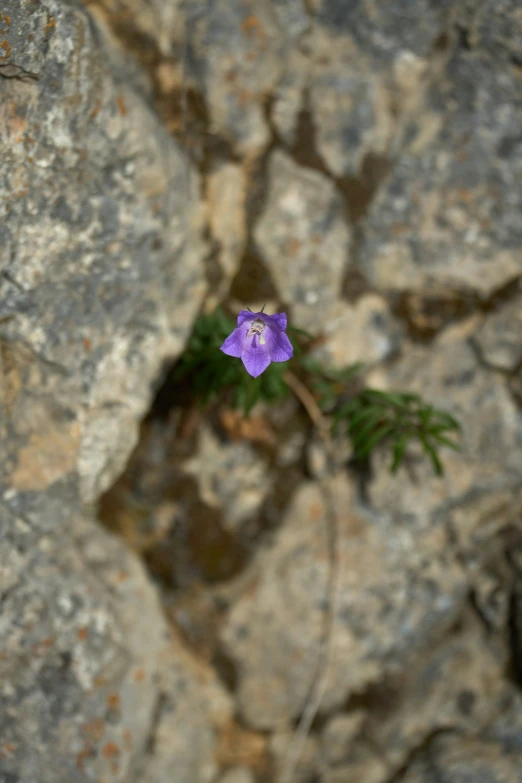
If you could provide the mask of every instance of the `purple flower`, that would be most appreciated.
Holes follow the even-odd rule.
[[[293,347],[285,332],[287,325],[287,317],[285,313],[270,315],[241,310],[237,318],[237,326],[231,334],[224,342],[220,349],[226,354],[234,357],[241,358],[246,369],[251,376],[257,377],[268,367],[271,362],[281,362],[290,359],[293,355]]]

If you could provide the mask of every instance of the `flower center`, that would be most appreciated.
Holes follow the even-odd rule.
[[[260,345],[265,345],[265,339],[263,335],[265,328],[265,323],[259,319],[255,319],[252,323],[248,331],[247,336],[249,338],[254,337],[254,335],[258,335]]]

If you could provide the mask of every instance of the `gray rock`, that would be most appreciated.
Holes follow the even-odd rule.
[[[391,109],[391,95],[388,91],[384,74],[380,74],[350,36],[335,37],[316,34],[313,40],[313,67],[310,72],[309,101],[316,133],[317,149],[332,174],[337,177],[356,176],[362,167],[365,156],[369,154],[383,155],[387,152],[395,129]]]
[[[304,33],[309,29],[311,22],[310,17],[307,11],[306,0],[272,0],[278,22],[280,27],[284,32],[287,41],[293,43],[303,36]]]
[[[481,0],[477,2],[473,0],[466,0],[455,5],[452,13],[466,40],[468,46],[482,48],[493,54],[496,58],[500,57],[515,65],[520,65],[520,61],[522,49],[522,16],[518,0]]]
[[[444,530],[414,531],[404,521],[373,517],[355,509],[347,483],[340,478],[331,501],[336,504],[339,523],[340,592],[334,625],[333,659],[322,707],[326,711],[343,703],[348,696],[384,678],[388,671],[405,669],[414,656],[424,652],[443,636],[460,612],[466,589],[461,569],[447,549]],[[328,602],[326,591],[328,572],[324,499],[317,485],[311,483],[299,490],[272,547],[260,554],[257,573],[251,586],[232,608],[225,622],[222,637],[228,653],[239,668],[238,704],[244,719],[257,728],[265,730],[283,726],[300,714],[315,670],[322,629],[323,614]]]
[[[325,726],[321,734],[321,749],[323,758],[328,766],[340,765],[349,755],[353,745],[361,731],[365,721],[366,715],[365,710],[356,710],[349,713],[336,715],[329,720]]]
[[[1,599],[1,738],[0,777],[22,783],[79,783],[97,779],[130,780],[153,731],[165,656],[177,659],[181,679],[190,680],[179,646],[170,642],[156,593],[135,557],[100,528],[82,506],[93,502],[122,469],[132,447],[163,361],[181,350],[204,292],[199,204],[192,175],[192,198],[187,198],[184,158],[130,78],[124,58],[105,31],[76,3],[24,1],[0,6],[9,56],[0,80],[1,108],[0,377],[0,431],[2,454],[0,473]]]
[[[198,453],[184,464],[184,470],[197,481],[200,497],[211,508],[223,509],[223,523],[225,528],[233,530],[257,513],[270,488],[271,483],[266,462],[247,442],[221,445],[210,429],[203,427],[200,435]]]
[[[172,54],[173,42],[184,35],[185,23],[183,0],[170,0],[166,2],[159,0],[100,0],[92,9],[94,14],[99,14],[104,21],[108,21],[115,32],[135,54],[142,57],[150,56],[151,50],[157,50],[153,53],[168,56]]]
[[[194,72],[205,98],[214,132],[224,136],[237,152],[249,158],[257,158],[269,144],[270,134],[263,110],[264,97],[273,90],[281,74],[283,61],[284,35],[279,27],[275,10],[269,0],[210,0],[199,0],[191,5],[189,30]]]
[[[474,337],[474,342],[478,347],[482,358],[492,368],[509,371],[517,369],[522,361],[522,298],[518,297],[487,318]]]
[[[244,767],[236,767],[227,771],[220,779],[220,783],[254,783],[255,779],[251,770]]]
[[[161,685],[162,695],[156,715],[156,723],[151,738],[152,753],[144,754],[133,779],[144,783],[172,783],[173,779],[178,783],[208,783],[215,780],[219,767],[217,752],[220,731],[224,731],[231,719],[233,708],[232,702],[216,678],[215,671],[186,652],[178,646],[163,662]]]
[[[522,199],[519,129],[522,118],[522,100],[518,76],[497,66],[484,56],[463,51],[449,59],[443,78],[436,74],[422,106],[416,108],[405,132],[405,149],[370,210],[360,253],[361,268],[380,289],[426,291],[433,287],[473,291],[486,298],[522,272],[522,263],[519,251],[522,233],[519,217]]]
[[[116,66],[111,72],[111,46],[85,13],[76,7],[49,1],[33,14],[34,4],[22,4],[12,16],[21,30],[28,24],[43,28],[33,36],[41,48],[21,64],[39,70],[39,80],[2,79],[1,181],[4,216],[0,254],[0,340],[4,370],[2,382],[9,392],[2,399],[2,416],[8,420],[9,434],[1,470],[0,485],[28,494],[40,492],[62,480],[89,502],[98,496],[122,468],[137,435],[137,422],[148,407],[152,383],[165,357],[180,351],[204,291],[197,200],[184,198],[186,166],[178,148]],[[18,38],[13,38],[13,61],[16,65]],[[81,43],[71,51],[68,41],[78,38]]]
[[[429,402],[452,413],[462,425],[461,452],[455,452],[445,449],[441,454],[445,468],[445,477],[433,480],[431,467],[424,458],[419,461],[420,451],[412,450],[410,466],[416,480],[414,482],[405,467],[397,476],[389,474],[384,457],[377,457],[375,477],[369,489],[372,507],[383,510],[392,508],[416,520],[416,524],[424,525],[448,508],[449,504],[461,502],[483,492],[493,493],[498,497],[511,492],[519,485],[522,460],[522,420],[505,382],[486,370],[480,363],[469,339],[476,331],[477,320],[472,319],[445,331],[429,348],[418,345],[410,345],[402,358],[391,367],[368,375],[368,383],[373,386],[416,392]],[[473,511],[472,520],[480,519],[480,511],[477,505],[477,517]]]
[[[305,101],[305,90],[308,86],[311,61],[298,48],[294,48],[288,53],[284,72],[274,92],[271,113],[271,121],[278,134],[287,146],[292,147],[297,140],[297,132],[299,120],[301,113],[306,110]]]
[[[342,214],[342,203],[331,182],[321,173],[299,166],[286,154],[276,150],[271,156],[269,166],[269,189],[266,206],[254,229],[255,240],[283,301],[291,302],[294,309],[294,319],[298,325],[317,330],[318,322],[318,308],[324,309],[333,306],[340,296],[342,280],[350,244],[350,232]]]
[[[443,28],[442,9],[450,4],[445,0],[435,4],[425,0],[402,0],[392,3],[382,3],[376,0],[311,0],[311,6],[315,11],[318,21],[331,35],[348,34],[360,45],[362,49],[369,52],[378,61],[389,64],[401,50],[408,50],[420,56],[426,56]]]
[[[246,196],[247,184],[245,171],[239,166],[230,163],[216,166],[207,179],[207,203],[211,233],[218,246],[218,260],[222,274],[222,279],[217,290],[213,291],[216,303],[220,301],[229,289],[233,278],[237,273],[247,244],[246,205]]]
[[[22,517],[13,515],[0,503],[3,550],[10,550],[9,562],[2,562],[1,691],[0,722],[3,746],[9,750],[0,757],[0,774],[11,775],[22,783],[72,781],[81,782],[109,774],[117,780],[127,779],[147,740],[159,693],[156,683],[168,637],[156,595],[137,560],[91,521],[70,517],[68,530],[37,536],[30,523]]]
[[[324,342],[314,353],[329,366],[342,368],[361,362],[367,366],[386,359],[398,351],[401,343],[402,333],[401,325],[391,314],[389,306],[383,298],[374,294],[368,294],[360,297],[353,305],[340,301],[324,312],[322,331]]]
[[[460,737],[439,737],[433,740],[420,760],[414,762],[401,779],[402,783],[427,783],[435,779],[444,783],[520,783],[520,754],[509,754],[498,744],[485,742],[479,739],[466,741]]]

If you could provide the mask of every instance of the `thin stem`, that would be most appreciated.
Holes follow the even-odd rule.
[[[310,391],[294,374],[288,371],[284,374],[285,380],[301,402],[324,442],[330,465],[330,474],[319,481],[326,511],[324,520],[329,564],[329,573],[327,587],[327,601],[318,656],[308,696],[288,751],[280,778],[280,783],[291,783],[303,753],[305,743],[315,718],[319,711],[326,691],[329,671],[333,662],[335,621],[340,597],[340,560],[338,552],[339,530],[335,500],[336,492],[334,481],[338,469],[335,450],[327,421]]]

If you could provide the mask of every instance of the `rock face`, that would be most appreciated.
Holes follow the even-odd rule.
[[[474,291],[486,298],[521,274],[519,216],[522,200],[519,178],[520,154],[517,130],[522,118],[522,100],[518,76],[493,62],[482,52],[458,51],[449,59],[444,70],[424,96],[421,110],[406,124],[404,149],[369,215],[361,255],[361,264],[376,286],[389,289],[418,290],[434,287]]]
[[[294,780],[304,783],[508,783],[520,781],[522,734],[522,490],[522,218],[522,15],[517,0],[196,0],[0,0],[0,783],[224,783],[278,780],[313,683],[328,611],[332,610],[332,652],[319,714],[304,745]],[[372,387],[411,391],[452,412],[462,424],[461,452],[443,454],[446,473],[440,480],[415,448],[396,475],[389,475],[386,453],[378,451],[364,470],[352,469],[348,439],[335,441],[346,464],[325,497],[326,451],[294,398],[243,421],[227,408],[202,416],[186,389],[161,414],[151,402],[165,366],[182,352],[198,310],[218,303],[288,310],[291,323],[321,335],[313,355],[335,368],[362,361]],[[339,592],[335,603],[328,591],[331,566],[326,525],[333,507],[338,524]],[[102,495],[99,518],[127,542],[103,530],[94,510]]]
[[[152,384],[165,357],[179,353],[204,290],[198,222],[199,206],[196,188],[190,201],[183,194],[185,159],[141,94],[127,78],[117,48],[77,3],[21,1],[2,5],[0,75],[1,222],[0,263],[0,434],[1,636],[0,779],[22,783],[130,779],[149,742],[161,694],[169,688],[161,682],[168,648],[176,656],[155,592],[137,560],[97,526],[83,506],[95,500],[121,470],[137,437],[139,420],[148,407]],[[209,761],[205,750],[180,780],[203,779],[196,770]],[[194,673],[178,662],[182,679],[196,691],[205,689]]]

